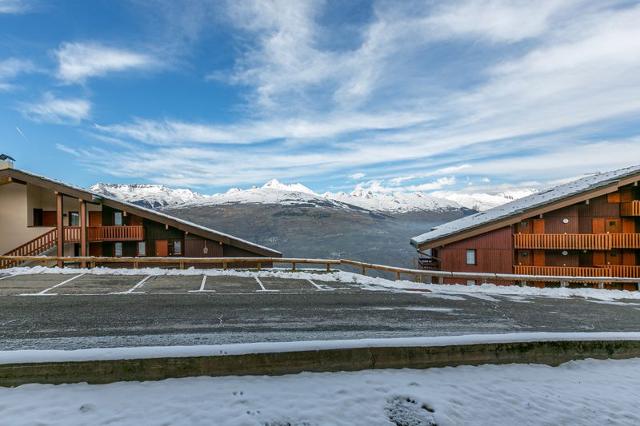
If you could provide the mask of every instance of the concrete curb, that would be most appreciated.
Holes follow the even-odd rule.
[[[354,371],[370,369],[425,368],[467,365],[521,363],[547,364],[553,366],[569,361],[589,358],[602,359],[624,359],[640,357],[640,340],[601,341],[576,341],[549,341],[436,346],[352,348],[309,351],[281,352],[214,356],[180,357],[66,362],[22,363],[0,365],[0,386],[8,387],[31,383],[56,384],[85,382],[93,384],[101,384],[122,381],[143,381],[200,376],[258,375],[278,375],[299,373],[304,371],[317,372]]]

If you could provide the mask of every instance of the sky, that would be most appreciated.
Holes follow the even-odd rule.
[[[319,192],[369,188],[380,192],[419,191],[495,192],[513,188],[548,185],[588,173],[640,164],[640,1],[559,0],[519,1],[384,1],[116,0],[0,0],[0,151],[16,158],[16,167],[86,187],[97,182],[162,184],[210,193],[233,187],[249,188],[275,178],[285,182],[300,182]]]

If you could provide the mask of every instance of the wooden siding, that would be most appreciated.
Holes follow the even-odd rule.
[[[489,271],[503,273],[508,273],[512,272],[513,259],[513,244],[511,227],[506,227],[495,231],[445,246],[438,250],[438,255],[441,260],[441,268],[445,270],[462,271]],[[476,249],[476,265],[466,265],[466,253],[468,249]]]
[[[218,242],[212,241],[197,236],[187,235],[185,238],[185,257],[223,257],[223,246]]]
[[[578,206],[570,206],[555,211],[549,212],[544,215],[544,232],[550,234],[575,234],[579,233],[579,210]],[[567,223],[562,222],[566,219]]]
[[[572,267],[576,267],[580,266],[580,252],[576,251],[564,251],[568,254],[564,255],[562,251],[545,251],[545,261],[543,265],[536,265],[539,266],[546,266],[561,267],[565,266]]]

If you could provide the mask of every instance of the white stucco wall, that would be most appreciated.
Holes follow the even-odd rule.
[[[0,253],[5,253],[43,234],[51,229],[42,227],[32,228],[28,228],[28,218],[33,215],[29,213],[27,207],[27,186],[14,183],[8,183],[10,184],[0,185]]]
[[[3,254],[49,231],[53,227],[33,227],[33,208],[40,208],[46,211],[56,211],[56,200],[54,191],[30,185],[24,185],[13,183],[3,185],[0,185],[0,254]],[[65,196],[63,200],[64,225],[68,225],[68,211],[79,211],[79,201],[74,198]],[[73,255],[73,244],[65,244],[64,255]],[[87,211],[101,211],[101,205],[87,204]]]
[[[27,185],[27,207],[28,215],[27,219],[30,227],[33,225],[33,208],[39,208],[45,211],[56,211],[56,197],[54,191],[31,185]],[[63,212],[64,216],[63,221],[64,225],[68,226],[68,213],[71,211],[75,211],[79,212],[80,206],[78,199],[66,196],[63,199]],[[101,206],[95,204],[87,203],[87,211],[101,211]]]

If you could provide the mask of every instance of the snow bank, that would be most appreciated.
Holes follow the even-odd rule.
[[[640,380],[640,359],[598,361],[594,360],[574,361],[555,367],[540,365],[499,365],[467,366],[421,370],[377,370],[335,373],[311,373],[274,377],[259,376],[173,379],[155,382],[129,382],[104,385],[26,385],[15,388],[0,388],[2,423],[14,425],[55,424],[70,426],[108,424],[131,425],[271,425],[430,425],[569,425],[640,424],[640,410],[637,403],[638,384]]]
[[[520,342],[551,341],[640,340],[640,332],[588,332],[562,333],[530,332],[526,333],[482,334],[454,336],[337,340],[302,341],[288,342],[268,342],[215,345],[126,347],[114,348],[96,348],[72,350],[26,350],[0,351],[0,364],[59,362],[71,362],[105,360],[162,358],[169,357],[191,357],[236,355],[258,353],[291,352],[360,348],[397,347],[425,347]]]
[[[34,266],[35,267],[17,267],[4,270],[5,273],[21,275],[28,274],[77,274],[81,273],[97,275],[111,275],[192,276],[204,275],[213,276],[257,277],[273,277],[287,279],[297,279],[327,282],[338,282],[358,286],[371,291],[391,291],[430,292],[434,294],[448,295],[465,294],[470,295],[477,294],[516,296],[529,296],[559,298],[580,297],[593,300],[610,301],[625,299],[640,300],[640,291],[611,290],[584,288],[544,288],[512,286],[500,286],[492,284],[486,284],[470,286],[459,284],[427,284],[404,280],[393,281],[382,278],[364,276],[360,274],[342,271],[323,273],[324,269],[307,269],[293,273],[288,269],[280,269],[276,268],[259,271],[238,270],[204,269],[189,268],[184,270],[176,269],[151,268],[129,269],[105,268],[81,269]]]

